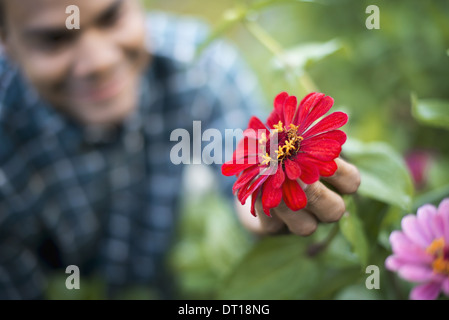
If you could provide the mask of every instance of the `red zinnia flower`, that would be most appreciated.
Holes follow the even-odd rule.
[[[243,205],[251,194],[252,198],[251,213],[256,216],[254,206],[257,198],[261,193],[263,208],[266,215],[270,216],[270,209],[278,206],[283,199],[286,205],[293,211],[297,211],[305,207],[307,203],[306,195],[297,180],[299,179],[306,184],[311,184],[319,180],[320,176],[332,176],[338,168],[334,160],[340,155],[341,147],[346,141],[346,134],[338,129],[347,123],[348,117],[344,112],[335,112],[316,122],[330,110],[334,102],[332,98],[321,93],[311,93],[302,100],[298,107],[296,97],[283,92],[274,99],[274,109],[268,118],[265,126],[256,116],[251,118],[243,139],[239,144],[233,155],[233,160],[222,165],[222,173],[226,176],[236,175],[238,178],[232,189]]]

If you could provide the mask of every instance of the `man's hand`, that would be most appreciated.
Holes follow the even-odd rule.
[[[249,205],[242,206],[237,200],[239,218],[247,229],[258,235],[278,234],[287,231],[302,236],[307,236],[312,234],[316,229],[319,222],[327,223],[336,222],[342,217],[346,210],[344,201],[340,195],[326,187],[322,182],[319,181],[310,185],[305,185],[300,182],[304,189],[308,200],[307,206],[303,209],[297,212],[291,211],[282,200],[280,205],[270,211],[272,217],[268,217],[263,213],[261,199],[257,200],[255,204],[257,219],[250,214]],[[360,175],[358,169],[353,165],[339,158],[335,160],[339,168],[334,175],[326,178],[322,178],[322,180],[332,185],[340,194],[351,194],[356,192],[360,184]]]

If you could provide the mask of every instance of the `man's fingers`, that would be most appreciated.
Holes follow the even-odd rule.
[[[275,214],[274,209],[271,209],[270,214],[273,216],[269,217],[264,213],[261,200],[262,199],[258,198],[255,204],[255,208],[258,219],[263,233],[270,234],[277,234],[282,233],[285,228],[285,223]]]
[[[312,234],[316,229],[319,222],[330,223],[339,221],[346,210],[345,204],[341,196],[328,188],[320,181],[310,185],[305,185],[300,181],[298,181],[305,191],[308,203],[305,209],[295,212],[291,211],[282,201],[279,207],[271,209],[271,217],[266,216],[263,210],[260,197],[256,202],[255,207],[258,218],[243,217],[242,221],[247,228],[258,234],[278,234],[283,233],[288,230],[292,233],[302,236],[306,236]],[[356,192],[360,184],[360,174],[357,168],[353,165],[339,158],[335,160],[338,168],[335,174],[330,177],[323,178],[323,180],[331,184],[342,194],[350,194]]]
[[[315,183],[307,186],[305,191],[308,201],[306,208],[309,212],[313,213],[321,222],[328,223],[335,222],[339,220],[342,216],[346,210],[344,201],[341,196],[329,189],[319,181]]]
[[[351,194],[356,192],[360,184],[360,174],[356,166],[345,161],[338,157],[335,161],[338,167],[338,168],[334,175],[330,177],[323,178],[323,180],[329,183],[334,186],[337,190],[343,194]]]
[[[279,217],[285,224],[288,228],[291,233],[301,236],[308,236],[314,233],[317,228],[318,224],[316,217],[305,209],[295,212],[291,210],[282,202],[280,206],[272,210],[273,211],[273,216]]]

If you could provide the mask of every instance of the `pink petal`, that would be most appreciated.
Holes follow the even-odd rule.
[[[443,214],[444,213],[449,214],[449,198],[446,198],[442,200],[438,208],[438,212],[439,214]]]
[[[445,279],[442,284],[441,288],[443,291],[445,295],[449,297],[449,277]]]
[[[307,202],[306,196],[303,190],[297,181],[288,179],[287,177],[282,187],[283,198],[286,205],[293,211],[298,211],[306,206]]]
[[[416,216],[412,215],[408,215],[403,218],[401,223],[402,229],[409,239],[413,241],[416,244],[420,246],[425,249],[431,244],[432,240],[426,236],[421,227],[418,220],[417,220]]]
[[[432,221],[434,216],[437,212],[436,208],[430,204],[426,204],[426,205],[420,207],[417,211],[417,219],[421,227],[421,229],[425,235],[427,239],[435,239],[432,228]]]
[[[431,229],[435,239],[439,239],[443,237],[444,239],[444,223],[443,218],[441,215],[437,214],[435,215],[434,215],[432,220],[431,221]]]
[[[346,124],[348,120],[347,114],[340,112],[334,112],[324,118],[312,127],[309,130],[302,134],[303,138],[311,137],[316,135],[322,133],[334,130],[339,128]]]
[[[287,158],[284,163],[287,176],[290,180],[294,180],[298,179],[301,175],[301,168],[299,164],[298,163]]]
[[[393,255],[386,258],[385,264],[386,268],[391,271],[397,271],[403,266],[408,263],[403,261],[396,256]]]
[[[390,236],[390,242],[392,246],[393,251],[398,259],[406,263],[429,265],[433,261],[433,257],[427,253],[424,249],[412,242],[403,232],[397,231],[393,231]]]
[[[288,128],[290,124],[291,124],[297,108],[297,99],[295,96],[291,96],[287,98],[287,99],[284,106],[284,126]]]
[[[442,218],[444,230],[445,243],[449,243],[449,198],[445,198],[440,204],[438,208],[438,213],[443,219]]]
[[[413,300],[433,300],[437,299],[440,291],[440,284],[431,282],[425,284],[419,285],[412,289],[411,293],[410,294],[410,299]]]
[[[398,270],[398,274],[404,279],[411,282],[424,282],[429,281],[433,279],[433,270],[429,267],[414,265],[404,265]]]

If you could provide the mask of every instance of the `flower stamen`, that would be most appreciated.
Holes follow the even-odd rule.
[[[262,155],[263,161],[260,163],[263,165],[268,165],[272,160],[272,159],[268,153],[265,154],[267,155]]]
[[[266,144],[267,140],[266,134],[264,131],[261,135],[261,139],[259,139],[259,143],[262,144]]]
[[[433,272],[442,274],[447,275],[449,276],[449,259],[445,254],[445,250],[447,250],[445,246],[445,242],[443,237],[440,238],[435,240],[434,240],[427,249],[427,252],[435,257],[435,259],[432,263]]]
[[[262,148],[262,152],[264,155],[262,156],[263,160],[262,165],[266,165],[270,163],[270,161],[275,161],[282,162],[286,157],[290,157],[296,155],[299,151],[301,142],[305,139],[298,135],[299,126],[292,124],[291,123],[288,127],[284,127],[282,121],[279,121],[278,124],[274,125],[269,138],[264,134],[261,135],[261,139],[258,141],[262,144],[265,144],[265,148]],[[272,137],[278,134],[279,143],[278,148],[275,152],[277,156],[270,159],[270,153],[267,152],[269,148],[268,143],[273,141]]]
[[[282,133],[284,129],[283,128],[283,124],[280,120],[277,125],[273,125],[274,130],[275,128],[274,132],[275,131],[279,133]]]

